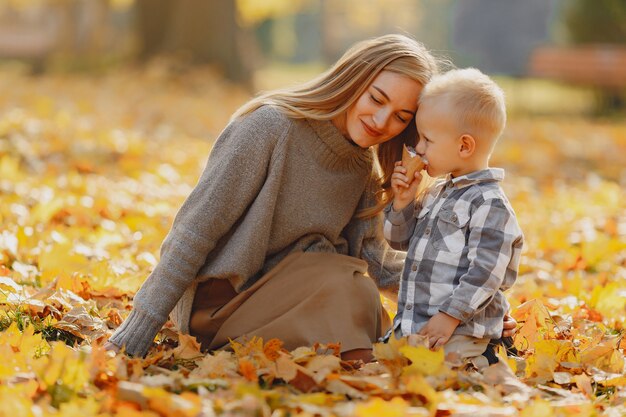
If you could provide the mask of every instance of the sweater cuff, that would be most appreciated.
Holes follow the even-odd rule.
[[[151,316],[136,309],[133,309],[127,319],[119,327],[109,340],[112,343],[121,348],[125,348],[125,352],[132,356],[144,356],[152,344],[157,333],[162,327],[164,323],[154,320]]]
[[[413,201],[410,203],[400,211],[395,211],[393,208],[393,203],[390,203],[385,209],[385,216],[387,221],[394,225],[402,225],[406,223],[414,216],[415,210],[415,201]]]

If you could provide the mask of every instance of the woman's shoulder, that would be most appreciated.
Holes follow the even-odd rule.
[[[289,128],[295,122],[274,106],[270,105],[264,105],[248,113],[238,117],[232,121],[232,123],[240,126],[253,128],[257,130],[269,130],[274,131]]]
[[[230,121],[221,133],[218,142],[221,143],[249,143],[258,146],[264,146],[273,147],[280,139],[286,137],[292,129],[293,121],[273,106],[265,105],[249,113],[238,116]]]

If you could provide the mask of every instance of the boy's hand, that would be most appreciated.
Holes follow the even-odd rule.
[[[429,340],[429,347],[434,350],[445,345],[461,321],[444,313],[440,312],[431,318],[418,334],[428,336]]]
[[[517,331],[517,321],[513,318],[507,313],[504,317],[503,322],[503,331],[501,337],[511,337],[515,335]]]
[[[414,178],[409,178],[405,175],[407,170],[403,166],[401,161],[396,161],[394,171],[391,177],[391,186],[394,193],[393,210],[398,211],[403,209],[415,199],[418,187],[421,181],[421,173],[416,172]]]

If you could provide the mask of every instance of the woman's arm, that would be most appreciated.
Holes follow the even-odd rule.
[[[368,263],[368,275],[373,278],[382,293],[387,297],[393,300],[397,299],[400,278],[406,256],[404,252],[393,250],[385,240],[382,233],[383,221],[383,214],[379,212],[376,216],[364,219],[354,216],[350,223],[345,228],[343,233],[349,242],[350,256],[354,256],[364,260]],[[366,186],[356,211],[376,206],[375,192],[380,188],[376,179],[373,175]]]
[[[233,122],[221,133],[214,146],[204,171],[194,189],[180,208],[170,231],[162,244],[160,261],[134,297],[133,310],[127,319],[117,330],[110,340],[114,345],[126,347],[126,352],[132,355],[145,355],[155,336],[182,295],[191,283],[220,238],[224,237],[255,198],[264,183],[276,144],[289,130],[289,121],[272,108],[264,107],[247,116]]]

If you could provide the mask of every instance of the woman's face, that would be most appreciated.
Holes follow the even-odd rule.
[[[334,122],[346,137],[359,146],[365,148],[385,142],[400,134],[413,119],[416,113],[418,99],[422,89],[422,85],[406,76],[390,71],[382,71],[373,81],[362,95],[349,107],[344,115]]]

